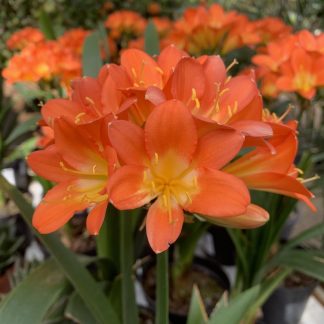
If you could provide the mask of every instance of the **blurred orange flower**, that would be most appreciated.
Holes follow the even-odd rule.
[[[135,12],[127,10],[121,10],[113,13],[109,15],[104,25],[110,30],[110,36],[114,39],[118,39],[124,34],[132,36],[140,36],[144,31],[146,24],[146,20],[139,14]]]
[[[15,49],[21,50],[30,44],[35,44],[41,42],[45,39],[43,34],[39,29],[31,27],[26,27],[12,34],[10,38],[7,40],[6,44],[8,48],[12,50],[17,50]]]

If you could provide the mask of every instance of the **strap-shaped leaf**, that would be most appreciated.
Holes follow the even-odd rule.
[[[100,53],[100,35],[98,31],[95,31],[86,37],[83,47],[82,63],[83,69],[83,75],[85,76],[96,77],[99,71],[103,64]]]
[[[40,114],[36,114],[30,118],[26,121],[22,123],[16,127],[14,129],[6,139],[5,141],[5,145],[9,145],[14,141],[20,136],[28,132],[35,130],[37,126],[37,122],[38,122],[40,118]]]
[[[70,318],[76,322],[81,324],[96,323],[96,322],[91,313],[88,309],[79,295],[75,292],[73,292],[69,299],[65,312],[66,317]]]
[[[155,55],[159,54],[160,50],[159,41],[159,36],[155,25],[153,21],[151,20],[147,25],[144,36],[145,43],[144,48],[145,48],[145,52],[149,54],[150,55]]]
[[[193,287],[190,305],[188,317],[187,322],[187,324],[194,324],[198,323],[202,324],[207,323],[208,319],[208,318],[201,296],[198,288],[195,284]]]
[[[317,224],[313,226],[294,237],[295,238],[290,239],[288,243],[284,245],[282,251],[285,251],[293,247],[295,247],[302,243],[303,242],[312,238],[322,235],[324,235],[324,223],[320,224]]]
[[[35,233],[51,254],[63,272],[72,284],[87,306],[98,323],[102,324],[113,323],[120,323],[109,301],[102,291],[98,287],[95,281],[85,267],[80,263],[75,254],[66,248],[55,234],[45,235],[40,235],[37,231]],[[20,211],[22,216],[28,225],[32,228],[31,220],[33,213],[33,209],[29,202],[24,197],[14,186],[10,185],[4,177],[0,174],[0,188],[16,205]]]
[[[21,323],[30,324],[40,323],[48,310],[62,294],[66,288],[68,283],[54,260],[48,260],[35,269],[6,297],[0,305],[0,323],[21,324]]]
[[[321,281],[324,281],[324,252],[317,250],[298,250],[294,251],[290,251],[282,254],[281,253],[280,258],[276,259],[276,264],[280,266],[285,266],[301,272],[312,277]]]

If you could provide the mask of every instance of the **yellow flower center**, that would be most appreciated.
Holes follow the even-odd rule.
[[[149,191],[153,197],[157,197],[162,199],[162,206],[169,212],[169,221],[172,222],[172,218],[171,211],[173,207],[177,205],[184,206],[192,201],[191,197],[199,191],[197,184],[197,172],[190,166],[188,162],[172,151],[170,151],[162,156],[160,158],[156,152],[154,157],[150,163],[148,168],[144,173],[144,186],[145,190]]]
[[[312,89],[316,84],[316,79],[315,75],[314,75],[302,68],[299,72],[295,77],[294,80],[294,84],[296,87],[296,88],[304,91],[308,91]]]

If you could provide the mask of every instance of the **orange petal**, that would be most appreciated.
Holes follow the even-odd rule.
[[[73,215],[76,211],[80,211],[85,209],[88,205],[88,204],[79,200],[78,197],[70,197],[67,199],[69,193],[67,189],[71,184],[68,182],[65,183],[59,184],[50,190],[48,192],[45,196],[42,201],[35,210],[32,221],[33,225],[40,233],[45,234],[55,231],[64,225]]]
[[[101,227],[103,223],[105,217],[106,211],[108,204],[108,202],[104,202],[95,206],[90,212],[87,217],[86,224],[87,229],[90,235],[98,235]]]
[[[294,83],[292,78],[287,76],[281,76],[283,77],[279,77],[276,83],[277,88],[284,91],[294,91],[295,89]]]
[[[87,111],[90,115],[90,111],[91,111],[94,105],[97,111],[102,113],[101,96],[101,89],[99,83],[96,78],[88,77],[84,77],[72,81],[71,85],[73,90],[72,93],[72,100],[77,103],[82,107],[84,111]],[[93,115],[96,116],[96,114]],[[90,110],[89,108],[90,105]]]
[[[45,121],[49,126],[53,127],[55,118],[57,118],[63,116],[72,123],[76,122],[75,121],[75,116],[76,116],[83,111],[82,110],[77,104],[70,100],[64,99],[51,99],[42,107],[41,112],[42,115]]]
[[[297,146],[297,140],[291,129],[287,127],[284,128],[289,132],[286,138],[282,139],[280,144],[276,143],[274,144],[275,154],[267,148],[260,147],[246,154],[242,157],[236,160],[224,168],[225,171],[240,177],[241,178],[244,176],[264,172],[269,172],[286,173],[291,166],[294,160],[296,154]],[[271,140],[269,144],[273,144]]]
[[[163,72],[163,78],[165,84],[173,72],[175,67],[180,60],[184,57],[188,57],[188,54],[174,46],[175,45],[170,45],[163,49],[158,58],[157,62]]]
[[[205,78],[202,66],[197,61],[192,58],[183,58],[177,65],[174,72],[172,76],[171,91],[173,98],[177,99],[183,102],[185,105],[194,104],[194,101],[191,99],[193,94],[193,88],[198,99],[203,95],[205,87]]]
[[[55,145],[49,145],[46,149],[37,151],[30,154],[27,159],[27,163],[36,174],[47,179],[51,181],[57,182],[68,181],[76,177],[71,173],[64,171],[60,165],[62,158],[60,154],[59,154]]]
[[[144,173],[146,168],[138,166],[134,166],[126,165],[116,170],[109,180],[108,187],[108,194],[110,198],[111,203],[117,208],[121,210],[134,209],[142,206],[149,202],[153,198],[148,191],[143,188]]]
[[[74,167],[79,170],[86,171],[91,171],[94,165],[106,165],[105,161],[101,157],[98,151],[98,147],[86,137],[76,125],[69,123],[65,120],[61,118],[56,120],[54,127],[55,140],[55,144],[57,147],[64,160]]]
[[[135,49],[128,49],[122,52],[121,59],[121,65],[127,69],[128,75],[132,78],[133,82],[133,86],[138,87],[147,87],[153,85],[162,88],[162,76],[159,71],[157,63],[147,54],[142,51]]]
[[[180,101],[174,100],[170,100],[154,108],[154,109],[148,118],[145,127],[145,142],[147,151],[152,158],[155,154],[162,155],[169,151],[173,151],[188,160],[190,160],[197,144],[197,133],[193,119],[193,118],[188,110]]]
[[[196,152],[195,153],[195,161],[199,167],[206,167],[214,169],[220,169],[226,164],[234,158],[241,148],[244,141],[244,136],[240,133],[234,130],[226,129],[218,129],[210,132],[199,139]]]
[[[239,215],[245,213],[246,209],[250,202],[250,196],[246,186],[241,180],[231,175],[220,171],[209,169],[198,169],[198,175],[197,184],[199,192],[194,196],[192,196],[192,203],[184,207],[186,210],[204,215],[215,217],[223,217]]]
[[[146,231],[149,243],[151,247],[155,253],[160,253],[168,249],[171,244],[175,242],[180,235],[184,219],[183,211],[178,205],[174,205],[171,210],[169,215],[168,210],[163,207],[163,203],[159,198],[149,209],[147,216],[146,223]]]
[[[258,90],[254,80],[247,76],[238,76],[231,79],[228,83],[224,85],[224,88],[230,89],[224,93],[220,100],[220,106],[227,110],[227,106],[234,107],[236,100],[237,102],[238,112],[248,105],[258,94]],[[244,91],[241,90],[244,89]]]
[[[288,196],[305,201],[309,205],[312,210],[316,210],[315,206],[308,200],[314,196],[310,191],[306,189],[302,183],[296,179],[287,175],[271,172],[267,172],[269,173],[264,173],[249,175],[242,177],[242,179],[246,184],[249,188],[259,190],[277,193]]]
[[[215,224],[220,226],[232,228],[249,229],[256,228],[261,226],[265,224],[269,219],[269,213],[265,210],[259,206],[253,204],[249,204],[245,213],[237,216],[227,217],[219,217],[215,218],[209,217],[204,217],[209,221]]]
[[[145,94],[145,99],[149,101],[155,105],[159,105],[166,101],[165,95],[161,89],[152,86],[148,88]]]
[[[232,127],[241,132],[245,135],[255,137],[271,137],[273,134],[272,127],[264,122],[251,120],[241,120],[243,121],[238,121],[230,124],[231,126]]]
[[[108,132],[110,141],[113,146],[116,150],[118,155],[122,162],[126,164],[137,165],[143,165],[145,160],[147,156],[145,149],[144,140],[144,133],[143,129],[136,125],[130,122],[122,120],[118,120],[110,123]]]
[[[215,90],[217,85],[222,85],[226,78],[226,69],[223,60],[217,54],[212,56],[207,56],[205,61],[203,63],[202,68],[203,66],[203,71],[205,78],[205,87],[202,101],[201,105],[207,107],[211,106],[215,97]]]
[[[291,58],[291,64],[294,71],[298,73],[301,70],[306,71],[310,71],[312,67],[312,57],[309,55],[307,53],[304,49],[300,48],[296,48],[293,52]]]

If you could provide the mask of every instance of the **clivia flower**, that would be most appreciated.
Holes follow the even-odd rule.
[[[36,229],[43,234],[53,232],[65,224],[77,211],[81,211],[87,208],[92,208],[87,219],[87,228],[90,234],[98,234],[104,218],[109,199],[106,189],[108,178],[115,168],[117,160],[114,150],[95,133],[94,128],[89,125],[78,127],[62,118],[56,118],[54,125],[54,131],[55,143],[42,150],[34,152],[29,155],[27,160],[30,167],[39,175],[49,180],[57,183],[53,188],[49,190],[41,202],[36,209],[33,218],[33,224]]]
[[[157,253],[164,251],[179,237],[184,219],[184,210],[202,215],[208,219],[218,219],[228,224],[232,222],[237,226],[241,222],[243,227],[252,227],[263,224],[268,219],[267,212],[257,207],[250,206],[250,198],[249,193],[243,182],[237,178],[219,170],[237,154],[243,144],[244,136],[238,132],[228,129],[214,130],[199,138],[196,129],[193,117],[183,103],[177,100],[170,100],[154,108],[147,120],[144,129],[128,121],[113,121],[109,127],[109,138],[123,165],[111,176],[108,186],[108,193],[112,203],[117,208],[122,210],[136,208],[147,204],[154,200],[148,211],[146,222],[146,229],[149,242],[153,250]],[[254,215],[249,218],[248,212]]]

